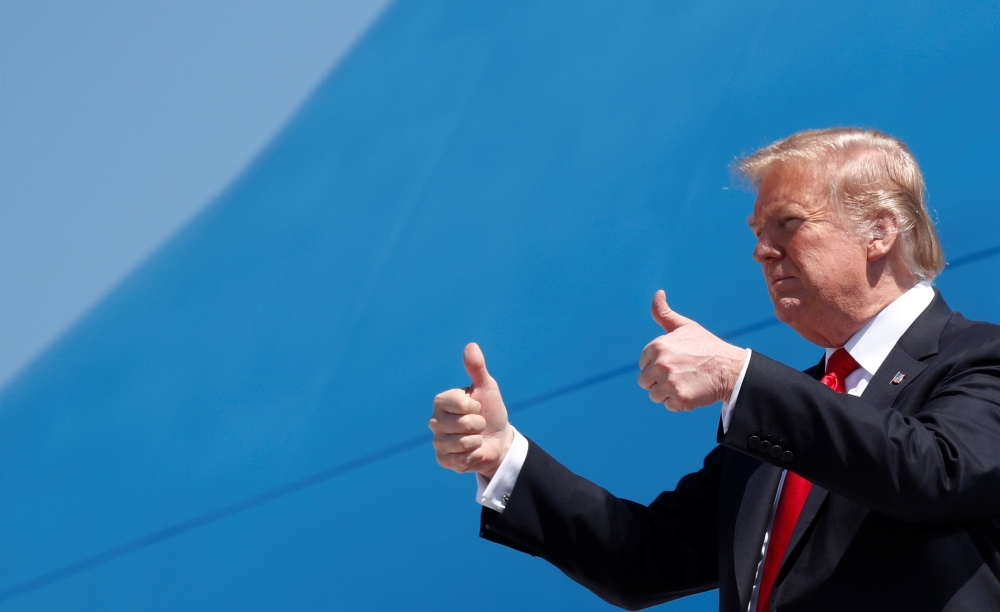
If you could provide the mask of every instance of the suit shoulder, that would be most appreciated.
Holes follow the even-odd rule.
[[[964,352],[971,349],[980,348],[987,350],[1000,348],[1000,325],[988,322],[966,319],[960,312],[954,312],[941,335],[941,342],[940,351],[945,352]]]

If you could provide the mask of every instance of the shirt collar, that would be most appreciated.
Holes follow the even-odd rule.
[[[900,338],[932,301],[935,295],[930,281],[921,281],[887,306],[850,338],[844,347],[860,366],[870,375],[874,375]],[[826,348],[827,360],[832,354],[836,348]]]

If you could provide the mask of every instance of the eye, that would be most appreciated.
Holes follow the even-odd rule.
[[[788,216],[780,218],[780,226],[784,229],[789,229],[790,226],[793,227],[798,224],[801,220],[801,218],[793,216]]]

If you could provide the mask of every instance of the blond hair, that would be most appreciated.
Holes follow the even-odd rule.
[[[912,154],[903,142],[876,130],[856,128],[831,128],[799,132],[765,147],[733,163],[734,172],[745,179],[753,190],[757,190],[765,175],[778,164],[800,161],[825,164],[830,183],[830,198],[861,233],[867,237],[881,235],[880,217],[887,214],[894,215],[897,225],[900,261],[910,273],[924,280],[932,280],[944,269],[945,261],[941,244],[927,208],[925,185],[920,169]]]

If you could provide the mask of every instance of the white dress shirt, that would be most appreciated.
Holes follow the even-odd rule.
[[[900,338],[934,298],[934,291],[929,281],[922,281],[887,306],[850,338],[844,347],[860,366],[845,379],[846,393],[857,396],[862,395],[872,378]],[[503,512],[527,455],[528,445],[527,439],[515,430],[513,444],[491,481],[477,474],[477,502],[486,507]],[[751,357],[751,351],[747,348],[747,355],[729,401],[723,403],[721,419],[724,432],[728,430],[732,415]],[[755,611],[762,564],[765,557],[774,514],[785,476],[783,471],[772,509],[768,527],[765,536],[750,603],[749,611]],[[826,359],[830,357],[837,348],[826,348]]]

